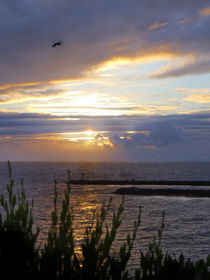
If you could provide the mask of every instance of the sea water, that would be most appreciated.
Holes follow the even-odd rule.
[[[69,169],[71,173],[71,179],[81,179],[142,180],[210,180],[210,163],[189,162],[175,163],[98,163],[43,162],[14,162],[12,165],[12,172],[15,183],[15,189],[20,185],[20,179],[24,179],[24,187],[28,199],[34,201],[34,206],[33,211],[35,224],[40,227],[39,243],[44,244],[50,224],[51,214],[53,209],[54,187],[54,182],[56,179],[60,202],[66,187],[67,173]],[[141,225],[138,231],[132,254],[132,265],[137,267],[139,260],[139,254],[140,250],[145,250],[153,239],[161,225],[161,219],[163,211],[165,212],[165,226],[162,238],[162,248],[172,254],[178,255],[183,252],[185,256],[195,260],[201,258],[205,258],[210,252],[210,198],[197,198],[153,196],[131,196],[125,196],[125,209],[122,215],[122,223],[117,235],[115,244],[113,249],[116,250],[123,244],[128,233],[132,233],[134,222],[137,218],[140,205],[142,208],[142,220]],[[74,220],[75,238],[78,252],[80,252],[79,244],[83,240],[85,228],[89,225],[94,210],[99,210],[103,203],[109,201],[110,196],[113,196],[112,209],[116,211],[122,200],[121,196],[111,194],[118,188],[123,186],[105,185],[73,185],[71,192],[71,205],[73,210]],[[7,162],[0,162],[0,193],[5,193],[5,186],[8,181]],[[107,222],[110,226],[112,213],[109,214]]]

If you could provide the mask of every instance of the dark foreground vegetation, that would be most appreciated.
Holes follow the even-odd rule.
[[[121,223],[121,214],[123,213],[124,203],[122,202],[117,211],[113,213],[112,224],[109,228],[106,224],[106,218],[111,206],[111,199],[108,205],[103,205],[98,213],[94,214],[91,226],[86,228],[85,237],[81,245],[81,254],[80,258],[75,252],[74,231],[72,224],[72,214],[70,208],[70,177],[68,179],[60,213],[57,210],[57,201],[58,195],[55,181],[54,209],[51,216],[51,226],[48,233],[48,237],[42,249],[37,244],[39,232],[39,228],[34,228],[32,210],[33,205],[28,202],[23,189],[23,183],[21,180],[21,190],[15,194],[13,190],[14,181],[11,176],[11,167],[9,162],[9,183],[7,186],[7,197],[1,196],[0,199],[1,208],[0,221],[0,279],[71,279],[75,280],[86,279],[94,280],[115,279],[121,279],[152,280],[159,279],[163,280],[167,279],[188,280],[210,279],[210,274],[207,269],[210,265],[210,256],[205,260],[199,260],[194,262],[189,259],[185,259],[183,255],[176,257],[163,252],[161,248],[161,239],[164,226],[164,215],[157,236],[149,246],[146,252],[140,251],[139,267],[134,271],[128,273],[128,262],[130,258],[137,231],[140,225],[141,219],[141,208],[139,208],[139,214],[137,219],[134,223],[133,233],[126,236],[124,242],[118,252],[114,252],[111,249],[115,239],[117,231]]]

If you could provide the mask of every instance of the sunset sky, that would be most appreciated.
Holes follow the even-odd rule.
[[[0,160],[64,160],[73,161],[77,160],[116,161],[197,161],[210,160],[210,1],[204,0],[55,0],[0,0],[0,33],[1,37],[0,52]],[[64,41],[61,46],[51,47],[56,41]]]

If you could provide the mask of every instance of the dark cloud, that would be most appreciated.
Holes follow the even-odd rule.
[[[31,157],[30,149],[36,149],[36,159],[43,158],[45,154],[39,155],[39,146],[46,150],[48,146],[54,145],[53,134],[73,132],[79,132],[87,130],[93,130],[98,132],[95,137],[96,145],[106,144],[107,139],[111,141],[114,146],[113,150],[108,146],[108,151],[106,155],[106,159],[113,160],[165,160],[210,160],[210,112],[198,113],[191,114],[160,116],[161,115],[145,116],[96,117],[86,117],[82,116],[74,120],[70,115],[55,118],[55,116],[38,114],[30,114],[0,113],[0,160],[10,158],[12,152],[21,143],[21,151],[24,151],[24,147],[31,147],[26,149],[24,153],[27,159]],[[36,135],[52,133],[52,140],[36,140]],[[60,153],[59,160],[62,154],[65,160],[65,151],[62,152],[62,146],[64,143],[67,150],[69,144],[61,142],[58,150]],[[47,155],[45,160],[50,159]],[[73,149],[70,144],[69,149]],[[52,154],[56,156],[56,151]],[[83,155],[80,155],[81,160]]]
[[[164,146],[183,142],[183,136],[182,129],[174,124],[173,124],[170,122],[163,122],[158,124],[153,128],[153,129],[150,136],[153,141],[154,139],[154,145],[164,145]]]
[[[121,145],[125,148],[131,148],[141,146],[155,146],[159,147],[163,146],[167,146],[179,143],[184,143],[184,135],[181,128],[177,126],[176,122],[166,121],[168,120],[162,121],[156,121],[153,119],[151,119],[149,124],[141,126],[140,127],[148,130],[147,133],[143,132],[132,134],[128,137],[122,138],[121,139],[119,135],[115,135],[111,137],[112,142],[117,145]]]
[[[150,138],[163,139],[164,137],[171,138],[170,142],[176,141],[177,139],[181,139],[182,133],[186,134],[188,129],[192,129],[209,130],[210,124],[210,111],[197,113],[161,116],[162,115],[136,116],[113,116],[101,117],[77,115],[77,116],[72,115],[56,116],[47,114],[29,113],[12,113],[0,112],[0,129],[6,128],[11,129],[15,128],[16,126],[31,127],[34,132],[38,133],[38,130],[42,128],[42,131],[47,133],[49,128],[52,128],[53,132],[62,132],[62,129],[73,131],[79,131],[89,129],[101,131],[104,130],[109,131],[114,134],[117,131],[124,133],[126,131],[150,131]]]
[[[113,57],[141,55],[152,52],[161,52],[161,47],[165,46],[169,52],[175,52],[182,56],[191,53],[196,57],[201,54],[209,55],[209,31],[210,17],[201,15],[199,11],[207,6],[206,1],[189,0],[185,1],[180,0],[174,1],[161,0],[157,2],[153,0],[121,0],[109,1],[103,0],[99,1],[93,0],[91,2],[82,0],[66,1],[42,0],[30,1],[12,1],[1,0],[0,25],[0,34],[3,40],[0,46],[0,60],[1,64],[0,75],[0,84],[7,83],[69,78],[75,78],[83,76],[85,71],[95,65]],[[148,30],[151,25],[162,22],[168,23],[165,27],[153,30]],[[58,40],[64,40],[63,46],[51,49],[51,44]],[[177,24],[186,18],[194,19],[186,24]],[[201,65],[199,73],[207,71],[206,67]]]

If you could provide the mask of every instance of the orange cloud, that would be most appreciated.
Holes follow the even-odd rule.
[[[12,88],[21,87],[36,86],[42,84],[39,82],[29,82],[27,83],[16,83],[8,84],[0,85],[0,90],[3,90]]]
[[[210,7],[209,7],[199,10],[200,15],[203,16],[209,16],[210,14]]]
[[[184,94],[203,94],[210,95],[210,89],[208,88],[180,88],[176,89],[176,92]]]
[[[179,54],[171,51],[170,49],[170,45],[167,44],[163,45],[158,46],[160,47],[154,48],[149,48],[145,51],[140,51],[134,55],[127,56],[121,57],[113,57],[108,60],[102,62],[97,65],[88,71],[86,73],[88,78],[97,75],[97,79],[102,74],[104,78],[104,74],[108,73],[110,78],[110,70],[114,70],[119,71],[119,70],[124,68],[125,70],[129,65],[133,65],[144,64],[150,62],[158,61],[163,60],[167,60],[177,56],[179,56]]]
[[[58,79],[52,80],[40,81],[34,82],[16,83],[4,84],[0,85],[0,90],[4,90],[16,88],[25,88],[30,87],[45,86],[53,84],[58,84],[73,83],[77,83],[86,79],[85,77],[79,77],[81,78],[67,79]]]
[[[210,103],[210,94],[194,94],[190,95],[183,99],[183,100],[191,102],[200,103],[198,104],[205,103]]]
[[[147,29],[151,30],[158,29],[167,25],[168,25],[168,22],[163,22],[161,23],[156,23],[152,25]]]

